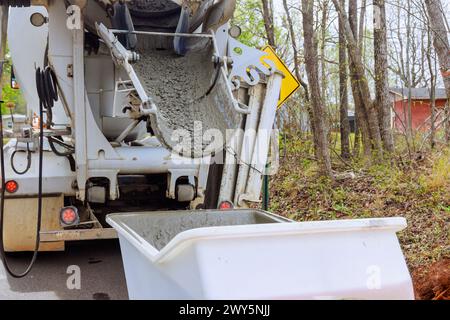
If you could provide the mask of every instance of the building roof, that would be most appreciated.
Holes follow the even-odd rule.
[[[430,93],[431,89],[429,88],[412,88],[411,91],[412,99],[417,100],[429,100],[430,98]],[[401,96],[405,99],[407,99],[409,94],[409,89],[407,88],[389,88],[390,92],[397,95]],[[446,90],[443,88],[436,88],[436,99],[439,100],[447,100]]]

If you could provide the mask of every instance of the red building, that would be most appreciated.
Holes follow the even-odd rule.
[[[412,102],[411,106],[412,118],[412,128],[415,130],[427,131],[431,126],[431,111],[430,88],[413,88],[411,91],[411,96]],[[390,91],[393,103],[392,116],[392,125],[396,130],[404,132],[407,124],[408,106],[408,96],[409,92],[408,88],[391,88]],[[438,88],[440,89],[436,89],[436,118],[435,123],[436,127],[441,126],[444,118],[444,110],[447,100],[445,89]]]

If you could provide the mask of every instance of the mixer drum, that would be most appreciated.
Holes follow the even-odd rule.
[[[147,18],[151,17],[152,18],[165,16],[176,13],[180,13],[180,6],[173,2],[169,0],[135,0],[127,4],[132,15],[139,17]]]
[[[177,25],[181,11],[181,7],[169,0],[135,0],[127,3],[127,5],[130,11],[136,29],[140,30],[159,29],[169,29],[174,31]]]

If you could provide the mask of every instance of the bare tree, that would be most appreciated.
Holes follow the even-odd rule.
[[[272,0],[262,0],[263,14],[263,16],[264,24],[268,40],[268,44],[273,47],[275,48],[276,46],[275,29],[274,25],[273,4]]]
[[[361,5],[360,11],[359,26],[359,30],[357,34],[358,36],[356,37],[355,35],[355,39],[358,38],[359,47],[361,48],[363,47],[365,30],[366,7],[366,0],[362,0]],[[356,5],[354,5],[355,14],[356,16],[356,12],[357,8]],[[344,5],[343,8],[345,7]]]
[[[436,71],[435,73],[436,65],[436,58],[433,64],[431,50],[429,45],[429,49],[427,51],[427,59],[429,68],[430,76],[430,101],[431,115],[430,120],[431,124],[430,125],[430,140],[431,148],[434,149],[436,145]]]
[[[296,77],[299,81],[301,85],[304,90],[304,96],[306,104],[306,109],[308,113],[311,131],[314,137],[315,128],[313,119],[314,117],[311,105],[309,95],[310,97],[308,85],[302,78],[300,71],[300,57],[299,50],[297,44],[296,38],[296,34],[294,30],[294,24],[290,12],[287,0],[283,0],[283,6],[286,14],[287,24],[289,32],[289,37],[291,41],[294,59],[294,72]],[[316,147],[316,143],[314,143],[315,152],[316,158],[318,155],[317,149]]]
[[[358,85],[362,100],[361,101],[364,106],[364,110],[367,115],[368,125],[370,135],[370,139],[373,149],[376,153],[375,156],[380,157],[383,153],[383,149],[381,136],[377,111],[372,100],[368,83],[365,73],[365,67],[362,58],[361,52],[353,33],[346,13],[337,0],[333,0],[334,5],[339,14],[344,22],[346,39],[350,58],[354,65],[354,71],[358,78]]]
[[[313,119],[315,126],[315,133],[317,146],[317,150],[319,158],[318,160],[322,173],[333,178],[330,154],[327,136],[327,130],[324,117],[324,107],[319,82],[318,44],[315,30],[314,29],[314,1],[302,0],[302,8],[304,41],[305,64],[310,90],[310,95],[313,113]]]
[[[373,4],[374,6],[374,35],[375,69],[376,102],[376,104],[378,111],[381,133],[385,150],[389,152],[394,152],[394,143],[391,128],[391,109],[389,95],[388,72],[387,38],[385,0],[374,0]]]
[[[294,72],[296,77],[299,81],[305,92],[305,96],[306,100],[309,100],[309,91],[307,83],[304,82],[300,73],[300,57],[296,39],[296,34],[294,30],[294,26],[287,1],[288,0],[283,0],[283,5],[285,10],[288,27],[293,51],[294,59]]]
[[[406,111],[407,116],[406,120],[407,126],[407,137],[410,143],[414,143],[412,136],[413,135],[412,130],[412,81],[410,64],[411,56],[411,14],[409,14],[411,11],[411,0],[406,0],[408,15],[407,13],[406,28],[406,68],[407,76],[408,96],[407,113]]]
[[[426,31],[426,37],[427,41],[425,46],[422,49],[422,53],[425,57],[427,62],[430,79],[430,107],[431,111],[430,122],[430,134],[429,136],[431,149],[434,149],[436,145],[436,95],[437,69],[437,59],[436,54],[433,49],[432,37],[431,28],[428,27]],[[421,3],[421,16],[425,21],[427,26],[429,26],[430,22],[425,3]]]
[[[445,21],[444,22],[445,17],[442,11],[442,6],[439,0],[425,0],[426,5],[429,17],[430,27],[432,31],[434,41],[433,42],[436,53],[439,59],[440,70],[444,80],[444,83],[448,100],[449,102],[450,100],[450,48]],[[446,108],[446,138],[447,142],[450,142],[450,103],[448,102]]]
[[[339,79],[340,87],[339,85],[340,108],[340,122],[341,144],[341,154],[344,159],[348,159],[350,156],[350,126],[348,114],[348,64],[346,50],[346,43],[344,31],[344,27],[342,19],[339,16]],[[343,7],[345,7],[345,0],[340,0]]]
[[[426,74],[425,55],[421,53],[425,51],[423,47],[426,42],[426,31],[427,27],[425,19],[417,17],[423,15],[423,8],[420,8],[416,2],[411,2],[412,6],[403,0],[390,0],[391,8],[396,8],[395,15],[392,15],[392,20],[389,26],[390,39],[394,40],[389,43],[391,48],[389,55],[390,61],[389,68],[402,82],[405,87],[408,87],[408,72],[412,88],[422,87],[427,85]],[[405,40],[407,40],[410,49],[406,51],[406,44]],[[409,63],[409,68],[406,67]]]
[[[359,80],[355,70],[355,65],[351,59],[349,59],[349,66],[352,92],[355,109],[356,128],[354,146],[354,155],[358,157],[360,149],[360,141],[363,140],[363,147],[365,156],[370,158],[371,150],[370,135],[368,129],[367,119],[362,102],[362,100],[358,85]],[[357,0],[349,0],[348,9],[350,27],[355,37],[358,37],[358,17]],[[345,37],[345,22],[341,20]]]
[[[326,49],[327,25],[329,9],[328,7],[329,3],[328,0],[321,0],[321,20],[319,24],[320,28],[320,60],[321,81],[322,97],[326,106],[327,100],[328,78],[327,72]]]

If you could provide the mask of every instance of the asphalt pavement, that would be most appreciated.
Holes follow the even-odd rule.
[[[119,244],[117,240],[110,240],[106,241],[68,243],[65,252],[40,253],[36,264],[29,276],[23,279],[15,279],[7,275],[2,263],[0,261],[0,300],[119,300],[128,299],[125,279]],[[8,254],[8,260],[15,270],[20,271],[29,263],[31,254]]]

